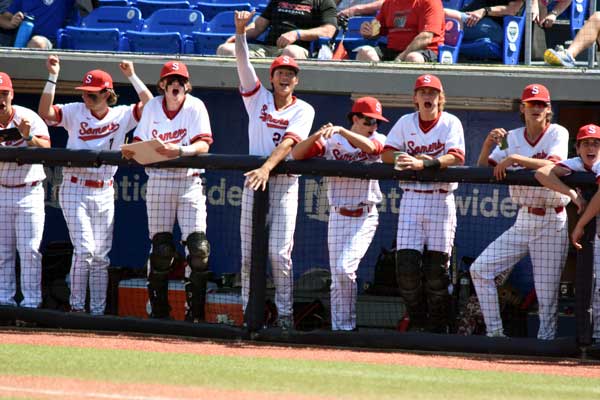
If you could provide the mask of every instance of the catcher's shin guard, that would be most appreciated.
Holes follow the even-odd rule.
[[[422,257],[420,252],[412,249],[401,249],[396,252],[396,276],[400,293],[404,300],[411,322],[411,327],[416,328],[420,327],[425,324],[426,313],[423,295],[422,276],[421,267]]]
[[[451,297],[448,290],[449,282],[449,278],[446,269],[448,263],[449,257],[447,253],[434,251],[427,251],[423,261],[423,269],[425,292],[431,327],[432,332],[445,333],[449,324],[449,317]]]
[[[188,260],[188,265],[190,269],[189,277],[186,278],[185,283],[186,301],[187,305],[186,310],[186,320],[193,322],[203,321],[205,318],[205,307],[207,283],[210,277],[211,273],[208,269],[208,259],[210,252],[210,245],[204,232],[192,232],[186,240],[186,245],[189,253]]]
[[[174,259],[176,250],[173,241],[173,237],[171,233],[167,232],[162,232],[154,235],[152,239],[152,251],[150,255],[150,259],[148,275],[148,290],[149,298],[152,310],[150,318],[169,318],[170,308],[168,301],[168,275],[171,269]]]

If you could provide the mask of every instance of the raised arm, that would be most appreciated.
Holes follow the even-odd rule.
[[[56,84],[60,70],[60,64],[58,56],[54,55],[49,55],[46,64],[49,75],[41,96],[38,108],[38,113],[45,121],[57,122],[59,117],[53,106]]]
[[[246,25],[252,18],[255,12],[241,11],[234,11],[234,19],[236,30],[235,50],[238,74],[242,91],[247,92],[253,90],[258,82],[258,78],[254,69],[250,62],[249,56],[249,52],[246,37]]]
[[[119,64],[119,68],[123,74],[131,83],[139,97],[141,103],[138,107],[139,113],[141,116],[144,106],[154,97],[150,91],[142,81],[138,77],[135,72],[133,63],[130,61],[124,60]]]

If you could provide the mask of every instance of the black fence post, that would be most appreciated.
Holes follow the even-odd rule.
[[[266,281],[266,273],[268,241],[268,233],[266,225],[266,219],[269,208],[269,188],[268,183],[265,191],[258,190],[254,192],[253,210],[252,219],[252,249],[250,278],[248,303],[245,312],[244,317],[247,327],[250,332],[255,332],[263,328],[265,321]]]
[[[586,346],[590,345],[592,341],[591,304],[593,281],[594,245],[594,239],[596,232],[596,223],[595,218],[584,228],[584,234],[580,241],[583,248],[577,252],[576,274],[575,281],[575,309],[576,327],[577,343],[581,346]]]

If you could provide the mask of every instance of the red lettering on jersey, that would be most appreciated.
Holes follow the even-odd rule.
[[[441,143],[439,140],[435,143],[432,143],[428,145],[424,145],[420,146],[416,145],[414,141],[408,141],[407,144],[408,153],[413,156],[421,154],[426,154],[430,156],[435,156],[439,154],[443,151],[445,147],[445,143]]]
[[[274,118],[270,113],[267,113],[268,106],[264,103],[261,110],[261,114],[259,118],[266,123],[267,127],[272,128],[281,129],[285,129],[289,126],[289,121],[283,118],[279,119]]]
[[[120,127],[119,123],[112,122],[106,125],[94,128],[90,127],[87,122],[81,122],[80,124],[79,137],[81,140],[86,141],[93,140],[105,137],[110,135],[117,131]]]
[[[337,149],[333,149],[332,152],[333,157],[337,160],[350,161],[364,161],[368,160],[368,155],[363,151],[356,153],[343,153],[339,150]]]
[[[187,133],[187,128],[181,128],[176,130],[168,132],[163,133],[159,133],[156,129],[152,130],[152,137],[158,138],[165,143],[177,143],[181,141]]]
[[[541,152],[535,154],[530,158],[539,159],[546,159],[548,156],[546,152],[542,150]]]

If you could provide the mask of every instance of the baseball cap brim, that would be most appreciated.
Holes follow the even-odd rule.
[[[91,86],[80,86],[75,88],[77,90],[87,91],[92,92],[99,92],[107,88],[103,87]]]
[[[523,102],[540,101],[541,101],[545,103],[550,103],[550,101],[547,97],[543,96],[535,96],[522,100]]]
[[[386,122],[389,122],[389,120],[382,116],[382,115],[374,113],[360,113],[363,115],[369,117]]]
[[[183,74],[179,71],[172,71],[160,76],[162,77],[159,78],[162,79],[169,76],[176,75],[180,76],[185,79],[189,79],[189,77],[184,74]]]
[[[600,135],[598,134],[585,134],[587,135],[579,136],[576,139],[577,143],[578,142],[582,140],[589,139],[596,139],[600,140]]]
[[[12,87],[8,86],[0,86],[0,90],[5,91],[12,91],[13,89]]]

